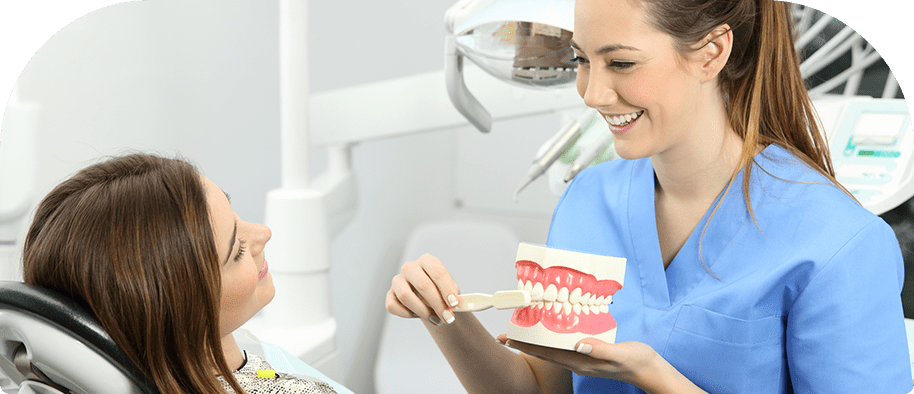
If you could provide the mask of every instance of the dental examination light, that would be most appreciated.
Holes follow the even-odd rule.
[[[576,67],[572,60],[574,56],[570,46],[571,32],[573,28],[573,0],[461,0],[445,13],[445,23],[448,33],[445,43],[445,72],[447,92],[454,106],[480,131],[487,132],[491,130],[491,115],[465,86],[463,75],[463,59],[467,58],[493,76],[505,81],[527,87],[538,88],[558,87],[575,80]]]
[[[573,26],[573,0],[465,0],[457,3],[446,12],[445,23],[449,34],[445,43],[445,72],[448,95],[455,107],[479,130],[487,133],[491,128],[491,115],[465,86],[463,75],[463,59],[467,58],[494,77],[518,86],[543,89],[562,87],[575,81],[576,69],[570,44]],[[577,141],[596,116],[596,111],[588,109],[571,119],[538,153],[531,167],[523,178],[515,194],[515,200],[524,188],[548,170]],[[588,166],[611,141],[611,133],[607,132],[586,151],[586,164],[576,163],[567,175],[569,179]]]

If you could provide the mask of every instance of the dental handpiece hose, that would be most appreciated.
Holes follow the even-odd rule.
[[[520,191],[545,172],[568,148],[576,139],[595,114],[595,110],[588,108],[578,116],[562,128],[558,136],[549,148],[539,157],[534,162],[515,193],[514,197],[516,201]]]
[[[564,182],[569,182],[579,173],[583,170],[589,167],[591,163],[595,160],[601,151],[613,140],[613,133],[608,131],[603,135],[602,135],[592,144],[582,151],[580,155],[573,163],[565,177]]]

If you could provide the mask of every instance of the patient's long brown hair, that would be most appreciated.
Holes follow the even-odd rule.
[[[215,375],[226,377],[238,394],[244,392],[232,376],[223,356],[219,326],[219,310],[221,294],[221,273],[202,178],[193,166],[184,161],[143,154],[130,154],[85,168],[53,189],[39,205],[25,242],[23,261],[25,282],[57,290],[85,303],[115,342],[163,393],[224,393]]]

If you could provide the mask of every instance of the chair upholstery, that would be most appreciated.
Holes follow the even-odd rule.
[[[27,361],[53,382],[77,393],[140,393],[147,394],[158,393],[157,389],[116,345],[85,307],[69,297],[48,289],[16,282],[0,282],[0,371],[19,386],[30,376],[37,375],[22,367],[22,358],[27,357]],[[16,367],[17,356],[20,366]]]

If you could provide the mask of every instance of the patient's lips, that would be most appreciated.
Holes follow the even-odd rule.
[[[623,286],[615,280],[597,280],[595,276],[567,267],[555,266],[544,269],[534,261],[520,260],[516,264],[519,289],[529,290],[534,303],[530,307],[516,309],[510,321],[520,327],[532,327],[538,322],[551,331],[558,333],[572,333],[579,332],[589,335],[597,335],[616,328],[616,322],[608,312],[608,306],[614,293]]]

